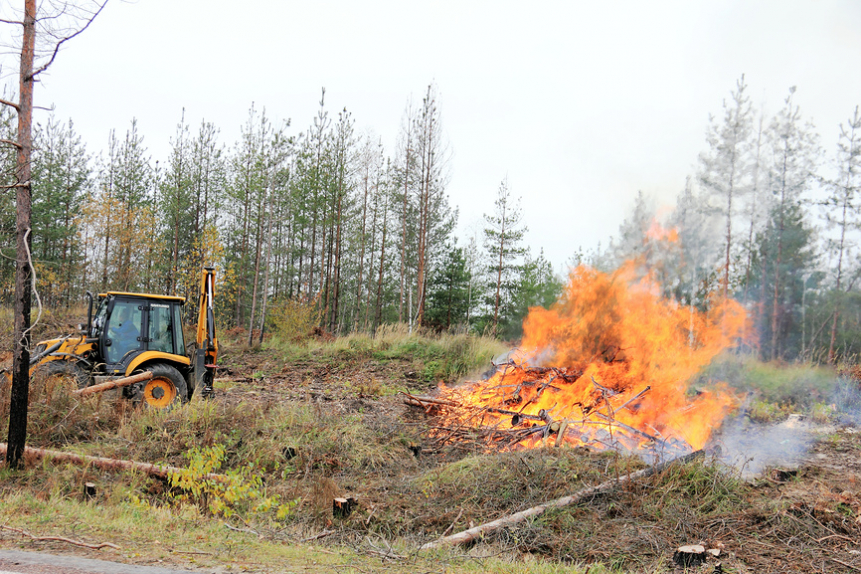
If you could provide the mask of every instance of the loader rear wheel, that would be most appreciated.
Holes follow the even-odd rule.
[[[181,405],[188,401],[188,393],[186,380],[176,368],[167,364],[159,363],[146,368],[153,373],[153,377],[144,384],[142,400],[147,407],[159,410]]]
[[[71,379],[74,384],[74,388],[81,389],[87,387],[89,383],[89,377],[86,371],[80,366],[76,362],[63,360],[56,360],[49,362],[40,368],[44,373],[45,381],[46,385],[54,386],[56,383],[51,381],[58,381],[62,379]]]

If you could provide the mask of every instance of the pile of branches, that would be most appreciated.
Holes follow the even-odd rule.
[[[432,444],[429,448],[436,450],[448,445],[481,443],[495,450],[505,450],[540,444],[557,447],[566,442],[600,450],[609,449],[627,451],[637,450],[653,460],[665,460],[692,452],[693,448],[682,440],[663,437],[652,428],[650,432],[627,425],[616,418],[617,413],[632,406],[650,390],[649,385],[618,407],[611,406],[610,398],[619,394],[591,379],[598,399],[589,405],[555,405],[549,409],[541,409],[535,414],[524,412],[546,392],[560,392],[563,385],[573,384],[583,376],[583,372],[576,369],[527,366],[508,362],[496,367],[503,369],[498,384],[485,386],[481,391],[482,402],[491,406],[478,406],[459,400],[457,391],[452,392],[452,398],[444,399],[403,393],[405,404],[424,409],[428,415],[436,416],[440,424],[431,428]],[[569,416],[554,415],[555,411],[569,410]],[[570,411],[579,408],[579,415],[571,418]],[[523,394],[531,397],[524,400]]]

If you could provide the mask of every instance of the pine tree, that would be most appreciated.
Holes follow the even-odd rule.
[[[492,283],[488,286],[493,298],[491,304],[493,315],[491,324],[494,335],[498,334],[500,322],[507,320],[511,315],[511,307],[521,259],[526,253],[526,249],[523,245],[523,239],[527,229],[523,224],[520,200],[512,197],[507,178],[500,183],[492,214],[483,214],[486,225],[484,229],[484,246],[489,257],[488,266],[488,274],[492,279]]]
[[[833,316],[828,353],[828,360],[833,363],[835,358],[835,347],[842,295],[842,288],[844,257],[849,255],[854,243],[851,232],[858,229],[859,225],[858,184],[858,176],[861,169],[861,116],[857,105],[853,117],[849,119],[845,125],[841,124],[837,155],[838,174],[835,181],[827,182],[830,193],[824,203],[826,210],[825,217],[829,227],[839,230],[839,238],[827,240],[826,248],[837,255],[834,292],[837,297]]]
[[[563,283],[553,271],[552,264],[546,258],[542,249],[537,257],[533,258],[527,251],[524,262],[521,268],[514,292],[512,305],[513,313],[508,319],[502,333],[507,339],[519,338],[522,334],[522,323],[532,307],[539,307],[548,308],[557,301],[562,292]]]
[[[78,224],[82,202],[91,180],[91,171],[88,154],[70,119],[66,124],[58,124],[54,117],[50,116],[46,124],[37,126],[34,137],[36,149],[33,160],[33,252],[40,284],[40,297],[44,305],[51,307],[71,303],[73,294],[79,290],[78,272],[83,255],[78,238]]]
[[[767,226],[759,239],[758,265],[762,268],[760,275],[764,281],[761,287],[761,293],[766,299],[765,309],[779,316],[779,320],[774,322],[774,314],[762,323],[760,345],[765,358],[791,359],[797,357],[801,350],[800,333],[802,302],[806,285],[805,278],[810,275],[815,263],[815,256],[811,242],[812,232],[804,220],[805,213],[801,202],[796,200],[775,204],[770,215]],[[778,258],[773,255],[779,250],[782,255]],[[774,333],[775,324],[779,331]],[[775,287],[779,280],[779,288]]]
[[[752,130],[752,111],[749,99],[745,93],[746,87],[743,74],[731,95],[731,102],[723,101],[724,116],[720,123],[712,116],[707,134],[709,150],[700,156],[701,167],[700,179],[705,188],[720,201],[717,210],[725,219],[725,256],[723,278],[721,282],[722,294],[724,298],[728,297],[731,272],[730,268],[733,243],[732,222],[737,202],[750,188],[749,178],[750,174],[749,141]]]
[[[783,345],[787,327],[784,323],[786,293],[783,292],[791,286],[785,284],[788,279],[787,275],[793,268],[786,264],[791,252],[787,251],[793,226],[800,225],[802,196],[809,188],[814,180],[818,150],[816,134],[812,130],[812,126],[803,122],[799,108],[793,101],[795,87],[791,87],[782,108],[773,120],[769,132],[772,148],[771,189],[775,199],[769,230],[770,237],[764,244],[768,248],[767,257],[773,260],[771,267],[773,271],[772,292],[770,357],[776,359],[783,356]]]
[[[468,318],[469,302],[469,286],[471,277],[466,265],[462,248],[446,244],[445,257],[434,273],[428,285],[428,305],[425,324],[438,331],[445,330],[457,325],[465,325]]]

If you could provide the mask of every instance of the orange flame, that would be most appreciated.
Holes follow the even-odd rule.
[[[662,226],[657,220],[653,220],[645,235],[647,240],[658,241],[665,241],[671,243],[677,243],[679,238],[678,229],[674,227],[668,229]]]
[[[457,388],[443,388],[444,395],[474,409],[482,409],[482,424],[514,429],[525,419],[563,422],[565,442],[587,442],[594,439],[597,428],[612,433],[621,429],[640,447],[650,439],[697,449],[704,447],[712,432],[738,401],[726,387],[711,392],[687,393],[690,380],[721,351],[733,345],[743,336],[746,322],[743,308],[732,299],[714,303],[707,314],[660,297],[658,287],[649,276],[636,280],[635,265],[630,262],[610,275],[582,265],[573,270],[561,300],[549,309],[532,308],[524,322],[524,337],[517,358],[488,380]],[[536,443],[534,435],[518,444],[528,447]]]

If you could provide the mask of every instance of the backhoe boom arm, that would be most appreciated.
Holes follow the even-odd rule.
[[[201,279],[199,309],[197,326],[195,358],[193,358],[194,386],[201,389],[203,396],[212,395],[218,349],[214,315],[214,293],[215,269],[207,267],[203,271]]]

